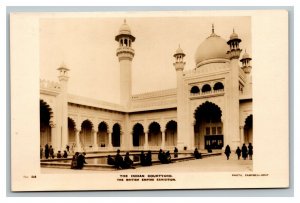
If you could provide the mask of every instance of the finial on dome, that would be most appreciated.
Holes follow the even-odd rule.
[[[126,24],[126,18],[124,18],[124,24]]]
[[[212,24],[212,34],[214,34],[214,24]]]

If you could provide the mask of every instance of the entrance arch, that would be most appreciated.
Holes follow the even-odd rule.
[[[221,121],[222,112],[220,108],[215,104],[211,102],[206,101],[206,102],[202,104],[195,110],[194,115],[195,120],[194,129],[194,135],[195,147],[202,149],[220,149],[223,147],[224,143],[223,129],[223,125]]]
[[[160,125],[156,122],[152,122],[149,126],[148,144],[150,146],[161,146],[162,140],[162,136],[161,129]]]
[[[133,128],[132,137],[133,145],[134,147],[139,146],[143,146],[145,142],[145,137],[144,128],[142,124],[138,123],[136,123]]]
[[[253,116],[252,114],[248,116],[245,121],[244,132],[244,143],[248,145],[249,143],[253,143]]]
[[[176,146],[177,144],[177,122],[172,120],[168,122],[166,126],[165,139],[165,145],[168,146]]]
[[[75,137],[76,131],[76,126],[74,120],[68,117],[68,138],[69,144],[67,145],[72,146],[74,146],[76,143]]]
[[[99,143],[97,143],[101,146],[99,147],[107,147],[108,145],[109,139],[108,130],[108,126],[105,122],[101,122],[100,124],[99,122],[98,129],[98,135],[97,133],[98,138],[97,139]]]
[[[113,125],[112,139],[112,143],[113,147],[120,147],[121,145],[121,128],[119,124],[117,123]]]
[[[41,100],[40,101],[40,144],[43,148],[47,143],[50,147],[52,141],[51,136],[51,118],[53,115],[52,110],[48,104],[45,101]]]
[[[92,137],[92,132],[93,126],[91,122],[92,121],[86,120],[82,122],[81,126],[80,141],[82,145],[84,148],[88,147],[92,147],[93,142]]]

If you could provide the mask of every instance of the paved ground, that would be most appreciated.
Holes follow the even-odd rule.
[[[229,160],[226,160],[225,154],[220,156],[215,156],[196,160],[192,160],[179,162],[168,164],[154,165],[150,167],[139,167],[135,169],[128,169],[125,171],[132,172],[146,173],[151,172],[201,172],[199,171],[212,172],[243,172],[252,171],[253,165],[253,160],[237,160],[237,156],[231,156]],[[63,169],[49,168],[41,168],[41,173],[57,174],[78,173],[113,173],[118,171],[116,170],[105,170],[101,171],[81,170]]]

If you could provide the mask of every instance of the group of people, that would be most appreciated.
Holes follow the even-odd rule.
[[[71,165],[71,169],[81,169],[85,166],[83,165],[88,163],[85,161],[85,157],[86,153],[84,152],[82,153],[76,152],[73,157],[72,160]]]
[[[253,152],[253,147],[251,143],[249,143],[248,148],[244,143],[241,149],[239,148],[241,147],[237,147],[235,154],[236,153],[239,161],[242,154],[243,161],[244,159],[245,161],[248,157],[249,155],[249,160],[252,160]],[[228,144],[225,149],[225,153],[226,155],[228,161],[231,153],[230,147]]]
[[[40,145],[40,159],[42,159],[44,155],[45,159],[54,159],[55,157],[54,149],[51,144],[50,147],[47,143],[44,148],[44,150]],[[61,151],[58,151],[56,155],[57,158],[67,158],[68,156],[69,147],[67,144],[66,151],[65,149],[63,154],[62,155]]]
[[[161,149],[160,148],[158,155],[158,159],[162,164],[166,164],[171,163],[171,156],[169,151],[165,152]]]
[[[107,163],[108,165],[112,165],[117,169],[125,169],[134,168],[133,165],[133,160],[130,158],[129,153],[130,152],[126,152],[126,154],[124,158],[123,160],[123,158],[121,154],[120,155],[120,150],[117,150],[117,154],[116,154],[114,159],[111,155],[108,155],[107,159]]]

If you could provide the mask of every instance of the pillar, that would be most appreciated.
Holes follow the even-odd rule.
[[[148,136],[149,132],[146,132],[145,135],[145,140],[144,149],[148,149]]]
[[[242,146],[244,143],[244,126],[240,126],[240,145]]]
[[[80,138],[79,139],[80,130],[76,129],[75,130],[75,135],[76,147],[76,151],[81,151]]]
[[[108,148],[111,149],[112,149],[112,129],[109,133],[108,131],[108,136],[109,134],[108,139],[109,137],[108,142]]]
[[[162,143],[161,146],[163,150],[165,147],[165,134],[166,130],[163,130],[162,133]]]
[[[56,150],[58,146],[57,147],[56,138],[56,132],[57,128],[56,130],[56,125],[52,123],[51,125],[50,123],[51,131],[51,143],[52,147]]]
[[[93,130],[93,145],[94,151],[98,150],[97,139],[97,131],[95,130]]]

